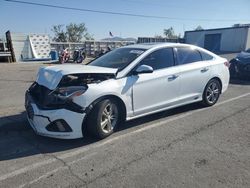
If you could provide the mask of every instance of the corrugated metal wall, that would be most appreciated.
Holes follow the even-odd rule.
[[[20,33],[11,33],[11,35],[12,43],[15,55],[16,61],[22,61],[22,57],[24,58],[28,58],[32,56],[30,48],[30,44],[28,38],[28,36],[24,34]]]
[[[246,49],[249,49],[250,47],[250,27],[248,30],[248,35],[246,45]]]
[[[221,34],[220,47],[220,52],[239,52],[246,49],[246,42],[248,38],[247,34],[249,28],[247,27],[238,27],[240,28],[234,27],[236,28],[231,28],[208,30],[185,32],[185,39],[186,43],[191,44],[193,44],[204,48],[206,45],[204,44],[205,38],[206,35],[217,34]]]

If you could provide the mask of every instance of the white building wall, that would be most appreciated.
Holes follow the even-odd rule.
[[[195,32],[186,32],[185,35],[185,43],[190,44],[192,44],[200,47],[204,47],[205,33],[205,31],[199,31]]]
[[[248,30],[247,40],[245,49],[249,49],[250,47],[250,27]]]
[[[223,30],[221,37],[221,51],[240,51],[245,50],[245,46],[247,38],[247,34],[248,28],[236,28],[238,29],[233,29]]]
[[[198,45],[196,46],[204,47],[204,42],[206,33],[207,34],[221,34],[221,40],[220,47],[220,51],[223,51],[236,52],[244,50],[246,46],[246,41],[248,37],[247,38],[249,28],[235,28],[231,29],[224,29],[212,30],[208,30],[192,32],[187,32],[185,33],[185,37],[186,43],[191,44]],[[250,44],[250,41],[248,41],[249,42]]]
[[[29,46],[30,48],[28,37],[27,35],[19,33],[11,33],[11,35],[12,43],[15,55],[16,61],[20,61],[22,60],[21,56],[22,54],[23,58],[27,58],[31,56]]]
[[[14,52],[17,63],[18,61],[22,61],[23,59],[40,58],[49,58],[51,49],[50,46],[49,36],[44,34],[31,34],[29,35],[21,33],[11,33],[11,38]],[[31,47],[32,45],[32,49]]]

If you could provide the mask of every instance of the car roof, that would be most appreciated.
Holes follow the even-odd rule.
[[[188,44],[176,43],[165,42],[163,43],[150,43],[134,44],[126,46],[122,47],[125,48],[135,48],[148,50],[149,49],[159,47],[176,47],[180,46],[180,47],[182,46],[183,47],[187,46],[185,47],[198,47],[193,45]]]

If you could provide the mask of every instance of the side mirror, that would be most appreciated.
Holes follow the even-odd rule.
[[[153,68],[151,66],[145,65],[140,65],[134,72],[134,74],[139,74],[148,73],[152,73],[153,72]]]

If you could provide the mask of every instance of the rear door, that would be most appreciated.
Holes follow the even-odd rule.
[[[202,53],[196,49],[193,49],[189,47],[176,47],[175,50],[176,55],[179,69],[180,71],[179,75],[180,79],[180,101],[185,102],[187,102],[197,100],[202,96],[203,90],[210,77],[211,62],[208,61],[210,60],[204,60],[203,56],[202,58]],[[213,58],[212,55],[211,58]],[[209,59],[209,57],[206,58]]]

